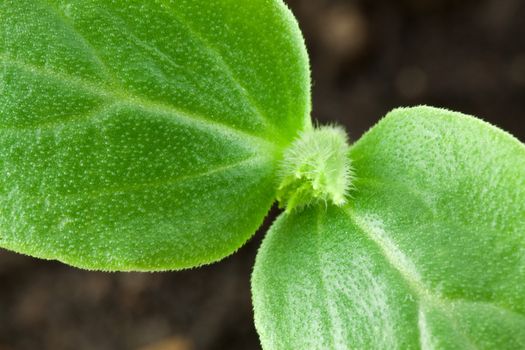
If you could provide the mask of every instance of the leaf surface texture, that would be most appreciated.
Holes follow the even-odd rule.
[[[256,323],[264,348],[271,349],[516,349],[525,347],[525,146],[509,135],[477,119],[448,111],[425,107],[395,110],[352,146],[350,153],[357,179],[350,203],[346,207],[322,206],[282,215],[270,230],[259,252],[252,280]]]
[[[166,270],[190,267],[215,261],[233,252],[254,233],[274,200],[276,163],[297,132],[309,126],[309,70],[304,45],[295,20],[281,1],[254,0],[240,6],[234,0],[184,1],[33,1],[3,1],[0,5],[0,202],[0,246],[42,258],[55,259],[84,268],[110,270]]]

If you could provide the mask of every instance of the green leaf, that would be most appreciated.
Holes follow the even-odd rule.
[[[276,165],[284,149],[300,130],[310,127],[309,75],[307,58],[302,38],[294,18],[281,1],[253,0],[239,5],[238,0],[116,1],[95,0],[69,1],[20,0],[0,2],[0,246],[37,257],[58,260],[84,268],[110,270],[159,270],[185,268],[215,261],[233,252],[251,236],[262,221],[275,197]]]
[[[272,227],[259,252],[252,280],[256,325],[265,349],[525,349],[525,146],[510,135],[477,119],[448,111],[426,107],[395,110],[351,147],[350,154],[356,178],[347,207],[311,207],[299,213],[283,214]]]

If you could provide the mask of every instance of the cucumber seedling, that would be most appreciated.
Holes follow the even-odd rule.
[[[442,109],[423,107],[395,109],[357,141],[351,143],[340,127],[314,127],[310,118],[310,69],[303,39],[294,17],[281,0],[128,0],[20,0],[0,2],[0,247],[40,258],[55,259],[79,268],[109,271],[160,271],[184,269],[218,261],[236,251],[254,234],[276,199],[283,210],[267,234],[258,253],[252,278],[255,323],[264,349],[525,349],[525,146],[509,134],[478,119]]]

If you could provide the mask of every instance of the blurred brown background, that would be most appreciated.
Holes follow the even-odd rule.
[[[364,0],[360,1],[288,0],[304,32],[312,61],[314,118],[322,122],[335,121],[346,125],[352,139],[356,139],[389,110],[397,106],[427,104],[445,107],[478,116],[499,126],[525,141],[525,0]],[[139,349],[143,350],[234,349],[250,350],[260,348],[253,324],[250,298],[249,279],[257,248],[264,233],[266,226],[238,253],[218,264],[194,270],[171,273],[147,274],[110,274],[80,271],[54,262],[40,261],[0,250],[0,350],[15,349]]]

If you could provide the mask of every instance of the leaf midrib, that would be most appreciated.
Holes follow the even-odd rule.
[[[162,6],[167,14],[184,26],[195,39],[198,42],[200,42],[202,47],[209,52],[211,56],[216,58],[223,71],[226,75],[235,85],[242,96],[246,99],[247,103],[260,119],[265,122],[267,128],[269,129],[277,135],[281,134],[275,129],[275,125],[271,121],[261,110],[258,104],[250,92],[238,78],[235,72],[225,59],[220,51],[206,39],[206,37],[192,25],[189,22],[186,18],[177,14],[175,10],[167,11],[171,8],[165,0],[161,0]]]
[[[265,116],[252,96],[237,77],[231,67],[225,60],[220,52],[211,45],[200,32],[190,25],[188,21],[176,15],[174,11],[167,11],[169,7],[163,0],[161,6],[168,15],[186,28],[190,34],[210,56],[215,58],[217,63],[221,66],[221,69],[228,79],[232,81],[237,90],[246,101],[248,106],[254,114],[265,126],[270,131],[276,135],[282,136],[276,129],[273,123]],[[102,58],[99,52],[90,42],[59,9],[54,6],[48,1],[40,1],[43,5],[48,7],[65,26],[74,34],[78,37],[91,56],[115,86],[119,86],[122,92],[122,86],[118,83],[116,78]],[[152,50],[165,59],[171,64],[174,64],[172,58],[158,48],[150,45],[137,37],[127,25],[126,21],[114,13],[108,13],[110,19],[114,17],[119,20],[122,28],[124,28],[125,32],[142,45]],[[139,99],[144,100],[144,98]]]
[[[74,198],[96,198],[102,196],[156,188],[164,186],[173,185],[188,181],[196,180],[203,177],[222,173],[226,173],[242,166],[253,166],[265,163],[266,162],[272,162],[272,160],[268,158],[256,156],[252,156],[229,164],[219,166],[200,172],[169,178],[162,179],[146,182],[129,183],[116,187],[110,187],[100,188],[96,190],[67,193],[56,193],[54,198],[58,198],[61,201]],[[24,196],[41,200],[43,194],[37,193],[31,193],[24,193]]]
[[[422,282],[420,277],[417,272],[402,259],[395,256],[400,254],[405,257],[404,253],[394,246],[389,246],[389,243],[381,239],[366,223],[366,221],[358,217],[350,208],[346,208],[345,212],[353,224],[362,231],[364,235],[377,245],[387,263],[397,271],[408,286],[416,295],[418,299],[418,306],[419,308],[427,302],[438,304],[443,308],[444,313],[451,321],[455,323],[454,318],[450,315],[451,309],[448,301],[433,294]],[[470,343],[474,344],[468,336],[460,328],[455,327],[458,332]],[[421,332],[421,330],[418,323],[418,332]],[[398,249],[399,254],[395,254]]]
[[[334,311],[330,304],[330,290],[326,286],[326,279],[322,262],[321,256],[322,252],[321,245],[319,238],[321,234],[321,212],[319,209],[317,212],[316,224],[315,245],[314,249],[316,256],[318,269],[319,273],[319,282],[321,286],[321,292],[325,295],[321,297],[321,298],[324,303],[329,316],[327,320],[331,323],[329,329],[335,330],[333,319],[337,319],[338,315],[333,313]],[[333,334],[328,340],[331,344],[331,349],[336,349],[335,334]]]
[[[95,197],[139,190],[156,188],[180,183],[186,181],[191,181],[202,177],[222,173],[227,173],[227,172],[245,165],[254,165],[268,160],[262,157],[250,157],[233,163],[222,165],[216,167],[202,172],[184,175],[177,177],[170,178],[153,181],[129,184],[123,185],[123,186],[100,189],[96,191],[64,194],[64,197],[74,197],[78,196],[89,197]]]
[[[452,314],[453,308],[453,303],[457,301],[470,303],[474,301],[463,299],[457,299],[451,300],[441,295],[437,295],[430,290],[422,281],[417,272],[400,259],[396,258],[396,250],[405,257],[407,256],[394,245],[390,246],[377,235],[372,228],[368,227],[365,220],[361,218],[349,207],[345,207],[344,211],[352,223],[368,238],[376,244],[388,264],[398,271],[400,275],[410,288],[417,296],[419,305],[426,303],[430,303],[440,306],[445,315],[454,325],[455,330],[466,339],[468,343],[475,347],[478,347],[472,339],[458,325]],[[512,310],[508,310],[504,307],[494,303],[483,302],[489,304],[493,307],[509,313],[515,314],[525,318],[522,314]]]
[[[59,72],[18,60],[14,60],[0,54],[0,62],[4,63],[35,74],[45,76],[77,87],[85,91],[105,98],[109,100],[108,104],[126,104],[136,108],[164,114],[168,114],[181,121],[199,128],[212,129],[223,134],[240,136],[248,142],[246,143],[259,145],[264,144],[273,148],[279,147],[268,138],[263,138],[262,136],[250,133],[246,130],[235,128],[229,125],[212,120],[203,116],[178,109],[173,106],[161,103],[120,90],[114,87],[105,87],[75,76]],[[5,128],[15,130],[18,128]],[[56,124],[62,124],[58,120]]]

